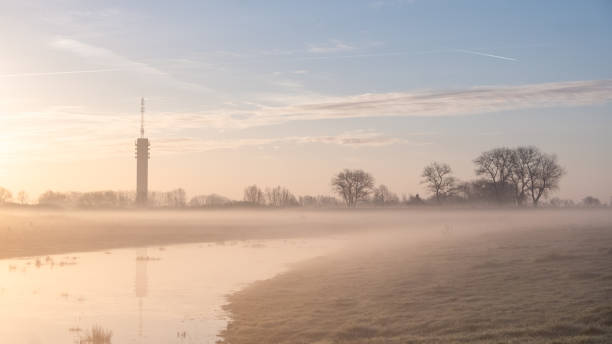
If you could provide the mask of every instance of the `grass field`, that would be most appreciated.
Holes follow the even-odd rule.
[[[257,343],[507,343],[612,343],[612,227],[609,217],[593,224],[594,217],[586,216],[563,223],[551,220],[531,225],[499,223],[500,230],[481,229],[467,234],[457,225],[428,230],[428,234],[406,234],[390,233],[368,238],[365,244],[356,244],[352,250],[301,264],[291,271],[270,280],[261,281],[231,296],[227,308],[234,318],[223,335],[225,344]]]

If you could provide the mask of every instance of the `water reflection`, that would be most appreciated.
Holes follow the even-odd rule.
[[[330,252],[342,244],[341,240],[286,240],[227,242],[223,244],[196,244],[169,246],[165,248],[129,249],[22,259],[0,260],[0,342],[15,344],[72,343],[95,325],[113,331],[113,343],[215,343],[218,333],[226,326],[227,316],[222,310],[226,295],[256,280],[269,278],[287,268],[288,264]]]
[[[144,257],[148,257],[147,251],[148,252],[147,248],[137,249],[136,263],[135,278],[135,287],[134,289],[136,298],[138,299],[138,333],[140,338],[144,337],[143,336],[143,299],[147,296],[148,282],[147,273],[147,269],[148,259],[138,259]]]

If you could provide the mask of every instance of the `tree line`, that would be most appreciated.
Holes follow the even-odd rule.
[[[425,167],[421,175],[421,182],[429,192],[432,200],[437,204],[448,203],[495,203],[501,205],[511,203],[517,206],[523,206],[528,202],[537,207],[541,200],[545,198],[558,189],[561,178],[565,173],[564,169],[560,166],[555,155],[542,152],[537,148],[532,146],[521,146],[514,148],[501,147],[484,152],[474,159],[475,173],[479,178],[471,181],[460,181],[454,176],[451,168],[448,164],[440,162],[433,162]],[[332,185],[337,194],[344,200],[346,206],[350,208],[356,207],[359,202],[366,203],[372,200],[379,203],[384,203],[386,198],[394,199],[393,194],[388,191],[384,185],[375,188],[373,176],[362,170],[352,170],[346,169],[332,178]]]
[[[434,194],[437,202],[441,203],[446,200],[454,200],[494,202],[501,204],[513,203],[517,206],[522,206],[529,202],[534,206],[538,206],[541,200],[547,197],[559,188],[560,181],[565,171],[559,164],[555,155],[541,152],[538,148],[531,146],[520,146],[512,149],[505,147],[497,148],[481,153],[474,161],[476,175],[481,178],[466,182],[461,182],[452,176],[452,171],[449,165],[442,163],[434,162],[425,168],[422,175],[423,179],[422,183],[426,184],[428,190]]]
[[[331,195],[310,195],[296,196],[287,188],[280,186],[262,189],[256,185],[249,185],[244,190],[242,200],[233,200],[217,194],[197,195],[188,200],[185,190],[180,188],[165,192],[153,191],[149,193],[147,206],[155,208],[209,208],[232,207],[269,207],[273,208],[306,207],[318,208],[395,207],[421,205],[459,205],[463,204],[480,205],[511,205],[522,207],[529,204],[536,207],[545,199],[549,198],[559,187],[560,180],[566,173],[559,163],[555,155],[545,153],[533,146],[521,146],[513,148],[502,147],[483,152],[473,160],[476,179],[462,182],[453,175],[452,167],[442,162],[433,162],[423,168],[421,182],[428,192],[429,197],[423,198],[418,194],[400,197],[383,184],[376,185],[374,176],[362,169],[344,169],[331,178]],[[128,208],[134,206],[136,193],[132,191],[65,192],[47,191],[38,197],[37,204],[42,206],[80,208]],[[596,197],[586,196],[578,205],[571,200],[551,198],[547,205],[557,207],[583,206],[588,207],[599,207],[604,204]],[[29,204],[28,195],[21,190],[14,200],[11,191],[0,187],[0,204]]]

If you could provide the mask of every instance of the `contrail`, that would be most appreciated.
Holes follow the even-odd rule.
[[[402,51],[392,52],[370,53],[343,55],[310,56],[307,56],[295,58],[297,60],[313,60],[336,59],[364,58],[375,57],[397,56],[404,55],[415,55],[432,54],[455,53],[462,53],[481,56],[505,60],[508,61],[518,61],[518,59],[514,58],[480,52],[476,51],[461,49],[450,49],[446,50],[438,50],[416,51]]]
[[[82,70],[70,71],[48,72],[28,73],[24,73],[6,74],[0,75],[0,78],[25,77],[38,76],[52,76],[56,75],[75,74],[93,73],[106,72],[118,71],[121,69],[97,69],[93,70]]]
[[[511,61],[518,61],[518,59],[514,58],[507,57],[491,54],[475,51],[461,49],[457,49],[453,51],[459,52],[476,55],[494,58]]]
[[[344,59],[357,58],[380,57],[392,56],[405,55],[414,55],[423,54],[423,52],[400,51],[401,52],[393,52],[371,53],[356,54],[346,55],[336,55],[314,56],[308,56],[298,57],[294,60],[313,60],[336,59]]]

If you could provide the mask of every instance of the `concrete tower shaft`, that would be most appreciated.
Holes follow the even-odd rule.
[[[144,138],[144,97],[141,100],[141,120],[140,137],[136,141],[137,176],[137,189],[136,202],[140,205],[146,205],[148,196],[148,161],[150,157],[150,144],[148,138]]]
[[[136,148],[137,170],[137,195],[136,199],[137,203],[143,205],[147,203],[148,187],[148,161],[150,157],[150,144],[148,138],[138,138],[136,141]]]

